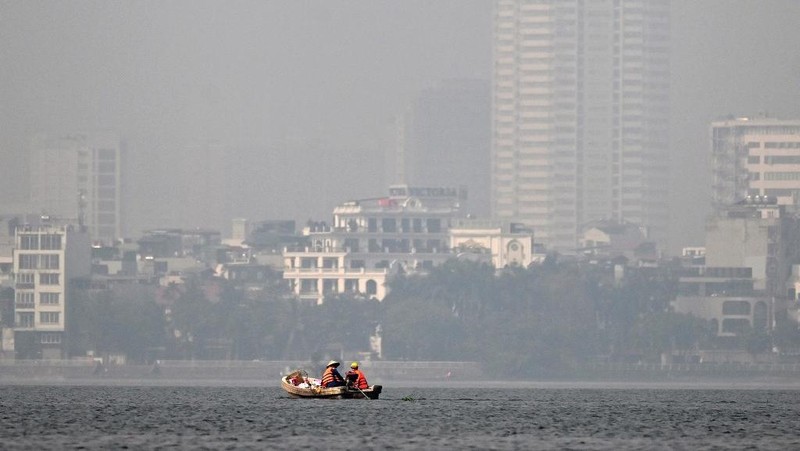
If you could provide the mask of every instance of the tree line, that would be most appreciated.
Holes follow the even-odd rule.
[[[168,288],[173,291],[170,302],[156,301],[152,287],[138,287],[112,292],[84,292],[72,303],[70,345],[73,356],[91,349],[100,354],[116,352],[126,354],[131,361],[146,362],[156,358],[195,359],[278,359],[316,360],[370,350],[370,337],[380,331],[384,360],[458,360],[482,362],[490,371],[519,377],[555,374],[591,361],[658,362],[662,353],[681,354],[718,344],[710,322],[671,311],[670,302],[677,293],[678,280],[670,268],[628,268],[622,278],[609,266],[561,262],[551,257],[544,264],[529,268],[510,268],[497,271],[490,265],[469,261],[452,260],[423,274],[399,274],[389,281],[389,295],[381,302],[355,294],[339,294],[327,297],[322,305],[312,305],[294,300],[277,275],[266,289],[251,294],[224,282],[216,296],[208,296],[203,283],[193,282]],[[746,345],[763,351],[764,337],[744,334]]]

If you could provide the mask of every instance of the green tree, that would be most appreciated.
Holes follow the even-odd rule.
[[[71,294],[67,324],[69,336],[69,355],[85,355],[87,351],[92,351],[101,356],[111,353],[124,353],[131,362],[145,363],[154,349],[164,347],[166,340],[164,310],[155,302],[153,290],[146,287],[134,286],[98,291],[76,290]]]

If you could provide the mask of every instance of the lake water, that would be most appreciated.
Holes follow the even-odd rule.
[[[800,389],[731,389],[716,387],[671,388],[667,386],[606,386],[561,384],[540,386],[477,388],[445,388],[385,387],[381,400],[308,400],[288,398],[279,387],[126,386],[14,385],[0,386],[0,449],[214,448],[289,449],[308,448],[369,449],[800,449]]]

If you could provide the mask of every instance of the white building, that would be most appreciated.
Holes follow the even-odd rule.
[[[450,230],[450,246],[459,258],[468,258],[476,256],[498,268],[512,267],[516,266],[525,268],[535,261],[533,231],[520,224],[492,220],[460,219],[455,221]]]
[[[326,295],[348,292],[358,293],[381,300],[386,294],[385,280],[392,270],[412,271],[434,267],[453,256],[450,252],[450,228],[459,208],[457,190],[445,188],[425,188],[397,185],[390,187],[390,196],[345,202],[334,209],[332,226],[324,223],[311,224],[303,232],[309,236],[309,246],[302,248],[287,248],[284,252],[284,278],[290,281],[296,295],[301,299],[321,303]]]
[[[118,136],[110,133],[94,133],[96,134],[38,135],[33,139],[30,157],[30,198],[32,207],[41,213],[78,224],[86,224],[92,241],[110,244],[124,235],[121,229],[121,142]]]
[[[728,120],[716,121],[711,124],[712,147],[711,151],[713,204],[716,210],[720,210],[749,196],[763,196],[776,197],[778,205],[791,205],[795,207],[800,203],[800,120],[780,120],[772,118],[738,118]]]
[[[583,224],[604,218],[646,227],[655,242],[665,239],[668,216],[669,45],[669,1],[650,0],[498,0],[494,15],[492,151],[492,211],[495,218],[529,224],[536,232],[538,242],[562,252],[575,251]]]
[[[70,302],[70,281],[76,277],[89,276],[91,267],[91,254],[89,238],[86,232],[75,226],[50,224],[39,226],[24,226],[17,228],[13,256],[13,268],[15,284],[15,349],[18,357],[51,359],[66,357],[66,333],[68,322],[68,306]]]

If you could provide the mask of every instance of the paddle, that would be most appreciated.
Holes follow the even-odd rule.
[[[354,386],[366,399],[371,400],[371,398],[363,391],[358,387],[356,386]]]
[[[357,380],[354,380],[350,379],[350,373],[348,373],[348,375],[346,379],[346,383],[348,387],[350,387],[354,388],[360,392],[366,399],[371,399],[368,395],[357,386]]]

